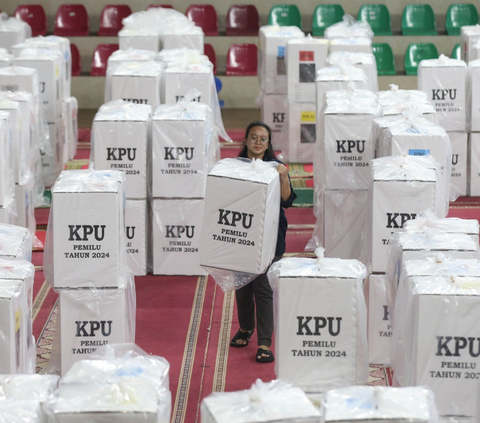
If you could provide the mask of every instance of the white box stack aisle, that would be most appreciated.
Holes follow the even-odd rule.
[[[20,43],[27,39],[31,37],[32,33],[30,26],[22,20],[11,17],[7,17],[3,14],[0,23],[0,48],[5,48],[10,52],[13,45]]]
[[[297,39],[304,40],[305,34],[296,26],[288,27],[273,25],[269,25],[260,27],[259,34],[259,47],[258,76],[261,87],[261,101],[262,119],[272,130],[272,142],[275,150],[284,150],[288,144],[289,139],[288,130],[288,103],[287,94],[288,90],[287,69],[287,44],[289,40]]]
[[[467,124],[467,66],[464,61],[451,59],[441,54],[440,59],[422,60],[418,68],[418,84],[419,90],[425,91],[436,110],[436,123],[446,129],[452,144],[452,161],[451,182],[454,189],[452,192],[453,196],[466,195],[467,175],[467,145],[468,141]]]
[[[205,275],[205,271],[200,267],[200,263],[204,202],[209,161],[208,153],[213,134],[212,111],[206,104],[184,100],[178,103],[161,106],[157,109],[152,122],[152,193],[153,273],[164,275]]]
[[[126,184],[125,193],[126,197],[125,212],[126,236],[126,245],[128,257],[128,266],[136,276],[147,275],[148,240],[149,228],[147,216],[148,204],[148,196],[150,192],[151,156],[150,123],[152,111],[151,106],[129,103],[118,99],[101,106],[94,118],[92,144],[92,159],[95,170],[122,170],[126,175]]]
[[[44,266],[46,278],[59,295],[60,316],[56,332],[60,337],[60,351],[61,363],[55,363],[63,374],[77,361],[95,351],[98,346],[116,343],[125,343],[134,342],[135,330],[135,289],[133,275],[127,266],[124,211],[125,203],[125,173],[114,170],[76,170],[62,172],[52,188],[52,204],[47,232]]]

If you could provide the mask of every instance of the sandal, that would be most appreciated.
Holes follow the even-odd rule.
[[[254,329],[251,330],[247,332],[243,332],[239,329],[235,335],[232,339],[230,343],[230,346],[239,348],[247,346],[250,338],[254,332]],[[237,343],[237,340],[243,340],[247,342],[245,343]]]
[[[272,351],[270,350],[266,350],[262,348],[259,348],[257,351],[256,358],[256,362],[262,363],[266,363],[273,362],[274,360],[274,356]],[[266,357],[262,357],[262,355],[266,355]]]

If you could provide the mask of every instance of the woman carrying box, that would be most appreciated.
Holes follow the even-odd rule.
[[[273,292],[269,284],[267,276],[268,268],[264,273],[255,278],[251,283],[236,291],[237,310],[240,327],[230,343],[231,347],[246,347],[255,329],[255,308],[258,336],[258,349],[256,356],[256,362],[274,362],[274,355],[270,349],[273,330]],[[260,159],[264,161],[274,161],[278,163],[276,168],[280,176],[281,192],[281,198],[280,215],[276,250],[273,262],[280,260],[285,252],[287,224],[287,220],[283,209],[291,206],[296,197],[292,187],[286,166],[275,157],[271,141],[271,130],[264,122],[254,121],[247,126],[244,142],[244,146],[238,157],[253,159]]]

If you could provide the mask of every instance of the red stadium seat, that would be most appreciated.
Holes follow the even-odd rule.
[[[208,57],[210,61],[214,66],[214,74],[216,74],[217,68],[216,53],[212,45],[207,43],[205,43],[204,46],[204,54]]]
[[[41,36],[45,36],[47,31],[47,20],[45,11],[42,5],[37,5],[34,4],[30,5],[20,5],[16,8],[15,13],[15,17],[29,24],[32,30],[32,37]]]
[[[127,5],[106,5],[103,9],[101,13],[100,22],[100,26],[98,36],[117,36],[119,31],[123,28],[122,20],[128,16],[132,13],[131,8]]]
[[[228,11],[226,19],[226,36],[257,36],[259,29],[259,15],[255,5],[232,5]]]
[[[258,52],[256,44],[232,44],[229,49],[227,54],[226,75],[231,76],[242,76],[257,75],[257,54]]]
[[[89,19],[87,11],[83,4],[63,4],[59,6],[56,14],[54,34],[60,36],[88,36],[89,28]]]
[[[108,59],[113,52],[119,49],[119,44],[99,44],[95,49],[93,55],[92,61],[92,65],[90,73],[91,76],[105,76],[106,74]]]
[[[71,43],[70,45],[72,60],[72,76],[79,76],[81,71],[81,57],[78,48],[75,44]]]
[[[205,36],[218,36],[218,23],[217,14],[215,9],[213,5],[203,4],[193,4],[188,7],[186,12],[186,16],[198,26],[202,28],[204,32]]]
[[[160,5],[161,4],[157,5],[152,5],[154,4],[147,6],[147,10],[155,8],[166,8],[173,9],[175,8],[171,5],[166,4]]]

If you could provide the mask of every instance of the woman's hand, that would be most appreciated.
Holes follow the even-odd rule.
[[[285,180],[289,181],[288,180],[288,171],[285,165],[281,164],[278,164],[276,168],[279,174],[281,182],[282,182]]]
[[[288,201],[289,197],[290,197],[291,193],[290,183],[288,175],[288,171],[285,165],[279,163],[276,167],[280,177],[281,189],[281,196],[284,201]]]

